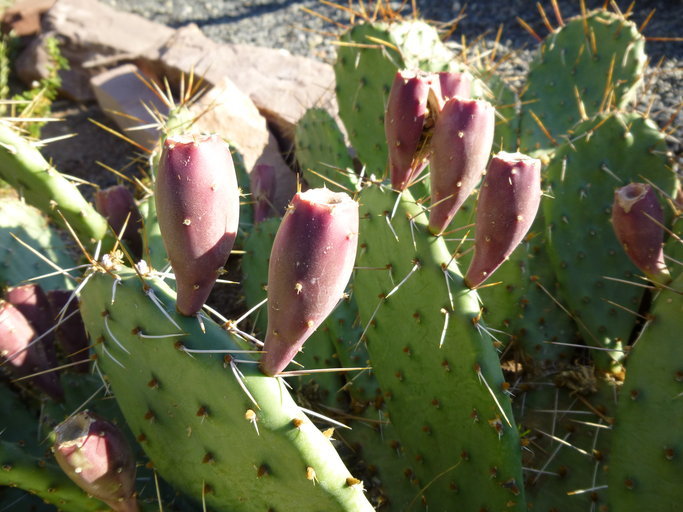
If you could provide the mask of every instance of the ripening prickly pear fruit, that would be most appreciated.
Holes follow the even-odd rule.
[[[428,109],[427,105],[430,88],[434,80],[434,75],[421,72],[403,70],[397,72],[388,98],[384,124],[388,148],[390,173],[392,186],[395,190],[404,190],[410,185],[424,168],[427,162],[427,151],[419,146],[423,143],[423,130]]]
[[[278,214],[277,210],[274,205],[277,181],[276,182],[275,169],[273,166],[266,164],[257,164],[250,173],[250,184],[253,203],[254,201],[254,223],[259,223]]]
[[[671,278],[665,263],[663,249],[664,229],[664,214],[655,192],[650,185],[641,183],[631,183],[615,191],[612,213],[612,223],[617,238],[632,262],[654,282],[665,283]]]
[[[142,255],[142,238],[140,232],[143,226],[143,221],[132,194],[129,189],[122,185],[118,185],[98,190],[95,195],[95,208],[107,221],[116,234],[125,242],[133,257],[139,259]],[[127,228],[122,232],[124,224]]]
[[[84,411],[70,417],[54,428],[55,438],[52,450],[56,460],[67,476],[86,492],[110,506],[116,512],[138,512],[138,507],[135,492],[135,461],[132,451],[123,434],[114,424],[88,411]]]
[[[29,322],[35,331],[36,336],[40,336],[41,356],[45,358],[45,368],[56,368],[58,364],[55,342],[54,329],[55,323],[48,297],[40,285],[33,283],[8,288],[5,293],[5,299],[18,309]],[[48,390],[54,399],[59,400],[63,398],[60,385],[57,390],[58,396],[53,396],[54,387],[49,385]],[[54,379],[59,382],[56,370]]]
[[[44,345],[52,347],[54,343],[54,334],[50,330],[54,325],[54,320],[52,316],[49,301],[47,296],[39,284],[31,283],[9,288],[5,293],[5,299],[17,308],[32,325],[38,335],[44,335],[42,339]]]
[[[432,196],[430,209],[429,230],[437,236],[445,230],[456,213],[479,182],[484,171],[492,148],[495,124],[495,109],[489,102],[482,100],[473,100],[457,97],[446,100],[435,124],[431,141],[430,175]]]
[[[294,357],[306,340],[332,311],[341,298],[352,273],[356,253],[358,232],[358,204],[345,193],[338,193],[323,188],[297,193],[290,204],[277,232],[273,245],[270,259],[267,290],[268,294],[268,324],[261,367],[264,373],[272,376],[282,371]]]
[[[80,311],[77,298],[72,298],[72,291],[64,290],[48,290],[47,295],[52,317],[55,321],[59,318],[63,308],[66,308],[61,321],[55,330],[55,339],[62,352],[69,362],[89,361],[89,342]],[[72,367],[70,370],[86,374],[90,369],[89,364],[84,362]]]
[[[477,287],[488,278],[505,261],[527,234],[535,218],[540,204],[541,194],[541,161],[523,154],[500,152],[491,159],[478,198],[475,229],[475,251],[465,277],[465,284],[471,288]]]
[[[432,87],[439,104],[439,111],[443,108],[444,103],[449,99],[456,97],[467,99],[471,98],[472,79],[472,75],[466,72],[456,72],[444,71],[436,73],[438,80]]]
[[[0,299],[0,363],[9,373],[18,378],[35,375],[27,380],[46,393],[57,402],[64,399],[64,392],[56,372],[50,370],[55,367],[54,362],[47,355],[42,340],[36,340],[37,332],[21,311],[10,302]]]
[[[196,314],[204,304],[224,266],[233,247],[239,222],[239,191],[232,159],[228,146],[216,135],[202,136],[173,136],[165,140],[155,183],[155,199],[159,225],[164,244],[176,278],[177,294],[177,310],[187,317]]]

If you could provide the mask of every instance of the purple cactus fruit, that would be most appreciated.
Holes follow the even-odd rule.
[[[98,190],[95,195],[95,207],[100,214],[105,217],[116,234],[121,236],[121,239],[125,242],[133,257],[139,259],[142,255],[142,238],[140,232],[143,224],[143,220],[135,202],[133,195],[130,190],[122,185],[117,185],[104,189]],[[125,231],[121,233],[125,223],[126,227]]]
[[[5,295],[5,299],[18,309],[29,321],[39,336],[49,331],[54,326],[54,322],[48,298],[46,294],[38,284],[26,284],[7,289]],[[44,346],[54,347],[54,334],[50,332],[42,338]]]
[[[655,282],[664,283],[671,277],[664,261],[663,247],[664,231],[664,215],[656,194],[650,185],[639,183],[631,183],[615,191],[612,213],[612,224],[618,240],[633,263],[650,279]]]
[[[46,293],[50,304],[52,318],[57,319],[62,309],[68,304],[67,308],[63,316],[63,319],[55,331],[55,336],[57,344],[61,348],[62,352],[70,362],[84,361],[89,359],[89,342],[80,312],[77,298],[69,301],[73,292],[65,290],[51,290]],[[74,372],[87,373],[90,368],[88,364],[83,363],[73,367]]]
[[[443,104],[449,99],[457,97],[468,99],[471,97],[472,82],[472,75],[465,72],[438,72],[439,93],[437,96],[440,102],[440,108],[443,108]]]
[[[55,348],[54,320],[47,295],[38,284],[31,283],[10,288],[5,292],[5,299],[18,309],[35,330],[37,336],[41,337],[39,343],[42,347],[36,350],[41,350],[45,359],[45,368],[55,368],[59,365]],[[47,390],[54,399],[60,400],[64,397],[57,377],[57,396],[53,396],[54,388],[50,385]],[[54,371],[55,377],[59,374]]]
[[[138,512],[138,507],[135,492],[135,461],[132,451],[123,434],[114,424],[88,411],[84,411],[70,417],[54,429],[55,441],[52,450],[56,460],[67,476],[86,492],[110,506],[116,512]]]
[[[192,316],[201,309],[209,295],[229,256],[235,240],[239,218],[239,191],[232,159],[228,146],[216,135],[202,136],[179,136],[166,139],[162,153],[155,183],[155,198],[160,231],[176,278],[177,290],[177,310],[183,315]]]
[[[254,223],[259,223],[270,217],[278,215],[277,210],[274,205],[277,181],[276,183],[275,169],[273,166],[265,164],[259,164],[255,166],[250,174],[250,183],[254,205]]]
[[[332,311],[341,298],[352,273],[357,248],[358,226],[358,204],[345,193],[336,193],[324,188],[296,193],[282,221],[275,238],[271,254],[268,279],[268,324],[261,367],[264,373],[272,376],[282,371],[294,357],[306,340]]]
[[[423,130],[428,110],[427,106],[430,88],[434,80],[434,75],[425,73],[404,70],[396,73],[388,99],[384,124],[388,148],[390,170],[392,187],[396,190],[405,190],[416,178],[426,165],[427,161],[427,152],[420,148],[423,138]]]
[[[64,395],[57,373],[49,370],[54,368],[54,364],[47,355],[42,340],[32,343],[36,338],[36,331],[27,318],[23,315],[19,309],[7,301],[0,299],[0,365],[16,378],[24,377],[35,374],[29,381],[57,401],[63,401]]]
[[[540,204],[541,194],[541,161],[523,154],[500,152],[491,159],[479,195],[477,207],[475,230],[475,251],[465,277],[465,284],[472,289],[479,286],[505,261],[527,234],[536,216]]]
[[[495,109],[489,102],[482,100],[473,100],[456,97],[446,101],[435,124],[431,142],[430,176],[432,192],[429,225],[431,233],[438,235],[445,230],[459,209],[479,182],[484,171],[492,148],[495,124]]]

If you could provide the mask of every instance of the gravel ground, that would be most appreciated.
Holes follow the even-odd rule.
[[[349,23],[349,13],[316,0],[197,0],[190,2],[183,0],[100,0],[110,5],[174,27],[195,23],[211,38],[218,41],[284,48],[296,54],[311,56],[329,62],[334,61],[334,47],[331,42],[342,26]],[[493,41],[499,26],[503,27],[502,45],[507,49],[515,51],[516,57],[508,71],[517,73],[527,67],[537,43],[516,19],[523,18],[541,37],[547,32],[533,0],[474,0],[467,2],[448,0],[415,0],[421,16],[442,24],[452,22],[465,10],[452,37],[458,42],[464,36],[468,42],[482,36]],[[645,81],[650,84],[640,99],[641,108],[648,104],[654,95],[650,115],[662,126],[669,124],[673,129],[671,146],[678,168],[683,162],[683,114],[679,111],[683,94],[683,42],[666,42],[649,40],[646,49],[653,64]],[[632,12],[632,18],[639,26],[653,9],[654,15],[644,31],[646,38],[683,37],[683,0],[638,0]],[[567,18],[580,12],[578,0],[558,0],[563,16]],[[350,0],[356,9],[362,2],[371,13],[375,3],[369,0],[364,2]],[[605,0],[586,0],[587,8],[601,7]],[[542,0],[549,17],[554,22],[550,0]],[[411,9],[409,0],[401,13],[410,17]],[[631,0],[614,2],[626,10]],[[654,66],[663,56],[664,60],[658,71]],[[392,6],[397,9],[402,3],[392,2]],[[348,5],[349,1],[339,0],[341,4]]]

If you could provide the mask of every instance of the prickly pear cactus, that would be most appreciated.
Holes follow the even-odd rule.
[[[636,25],[622,16],[605,10],[597,10],[574,18],[547,36],[541,45],[529,71],[526,90],[522,97],[523,106],[520,122],[520,149],[525,152],[545,152],[563,142],[563,135],[579,122],[587,119],[613,106],[621,108],[633,99],[644,69],[646,58],[644,50],[645,38],[639,33]]]
[[[505,151],[512,152],[518,148],[519,128],[520,118],[519,114],[520,106],[520,100],[516,91],[506,81],[493,71],[484,69],[480,70],[474,69],[477,79],[474,83],[475,96],[487,100],[496,107],[496,119],[493,146],[494,152]]]
[[[623,348],[628,342],[637,320],[636,314],[642,298],[642,288],[628,283],[637,280],[638,271],[625,254],[615,236],[610,221],[614,189],[631,181],[649,180],[666,193],[674,194],[676,178],[664,155],[666,147],[663,136],[652,122],[637,114],[602,114],[579,125],[573,130],[573,140],[558,147],[546,171],[552,200],[544,202],[548,249],[553,269],[558,280],[561,297],[576,321],[586,343],[603,349],[593,354],[598,367],[606,369],[623,358]]]
[[[69,256],[64,243],[56,230],[49,226],[44,216],[36,209],[17,199],[8,197],[0,199],[0,285],[11,286],[16,285],[26,280],[40,276],[46,276],[39,281],[44,290],[74,288],[73,281],[54,269],[58,268],[67,269],[73,267],[73,261]],[[29,249],[26,245],[30,246],[33,250]]]
[[[516,391],[515,414],[525,433],[523,459],[525,470],[525,484],[529,510],[540,512],[551,510],[584,511],[594,506],[601,507],[609,506],[610,501],[606,490],[611,450],[611,432],[618,388],[613,380],[604,379],[590,366],[573,365],[555,373],[550,379],[534,381],[529,378],[523,390]]]
[[[373,509],[364,498],[361,483],[348,472],[329,441],[294,403],[281,380],[264,376],[257,367],[249,345],[230,335],[210,320],[183,317],[172,310],[176,295],[158,278],[140,278],[132,270],[111,267],[107,272],[93,272],[83,290],[81,305],[85,324],[96,346],[100,366],[108,376],[128,424],[162,476],[179,489],[216,510],[277,510],[281,503],[296,503],[300,510],[369,511]]]
[[[456,70],[457,65],[451,53],[442,43],[435,29],[423,21],[413,20],[393,24],[377,23],[356,25],[341,37],[335,68],[337,94],[340,116],[347,130],[350,141],[366,168],[367,174],[382,175],[386,166],[387,150],[382,130],[385,106],[396,71],[405,68],[432,71]]]
[[[243,285],[242,289],[249,309],[254,308],[267,298],[268,266],[273,242],[281,221],[281,217],[273,217],[256,224],[245,241],[244,248],[245,254],[241,261],[243,280]],[[251,316],[253,324],[258,335],[265,333],[267,328],[267,308],[262,306]]]
[[[468,510],[524,510],[519,440],[497,353],[481,319],[477,293],[464,287],[461,275],[442,238],[428,235],[424,212],[407,191],[401,196],[373,185],[361,193],[361,235],[354,290],[374,371],[382,390],[391,422],[397,429],[406,457],[406,470],[417,483],[429,508],[444,509],[455,506]]]
[[[297,124],[295,140],[296,157],[302,170],[306,182],[313,188],[327,187],[335,191],[344,190],[354,190],[358,181],[354,171],[354,163],[348,151],[343,134],[332,116],[325,109],[315,108],[307,111]]]
[[[672,512],[678,509],[683,498],[683,489],[680,485],[680,476],[683,469],[683,438],[680,429],[673,427],[683,422],[683,377],[680,335],[683,325],[683,278],[679,277],[656,295],[648,321],[634,344],[627,360],[627,372],[615,419],[608,478],[610,499],[615,509],[626,512],[649,509]]]
[[[34,206],[63,226],[67,223],[82,237],[85,244],[92,240],[101,240],[107,232],[107,222],[81,194],[74,184],[68,180],[46,161],[38,149],[6,124],[0,124],[0,177],[13,186],[29,204]]]
[[[551,268],[545,246],[545,225],[542,217],[538,217],[527,237],[498,270],[492,280],[495,284],[478,290],[484,306],[484,320],[493,329],[502,348],[510,344],[521,361],[527,365],[526,371],[535,373],[549,367],[562,367],[571,361],[573,349],[563,344],[577,344],[580,340],[576,324],[558,302],[555,276]]]

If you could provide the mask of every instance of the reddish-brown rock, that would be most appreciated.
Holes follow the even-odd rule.
[[[3,33],[12,33],[18,36],[28,36],[36,34],[41,30],[41,16],[54,5],[55,0],[20,0],[6,9],[2,15],[2,19],[1,24]]]

